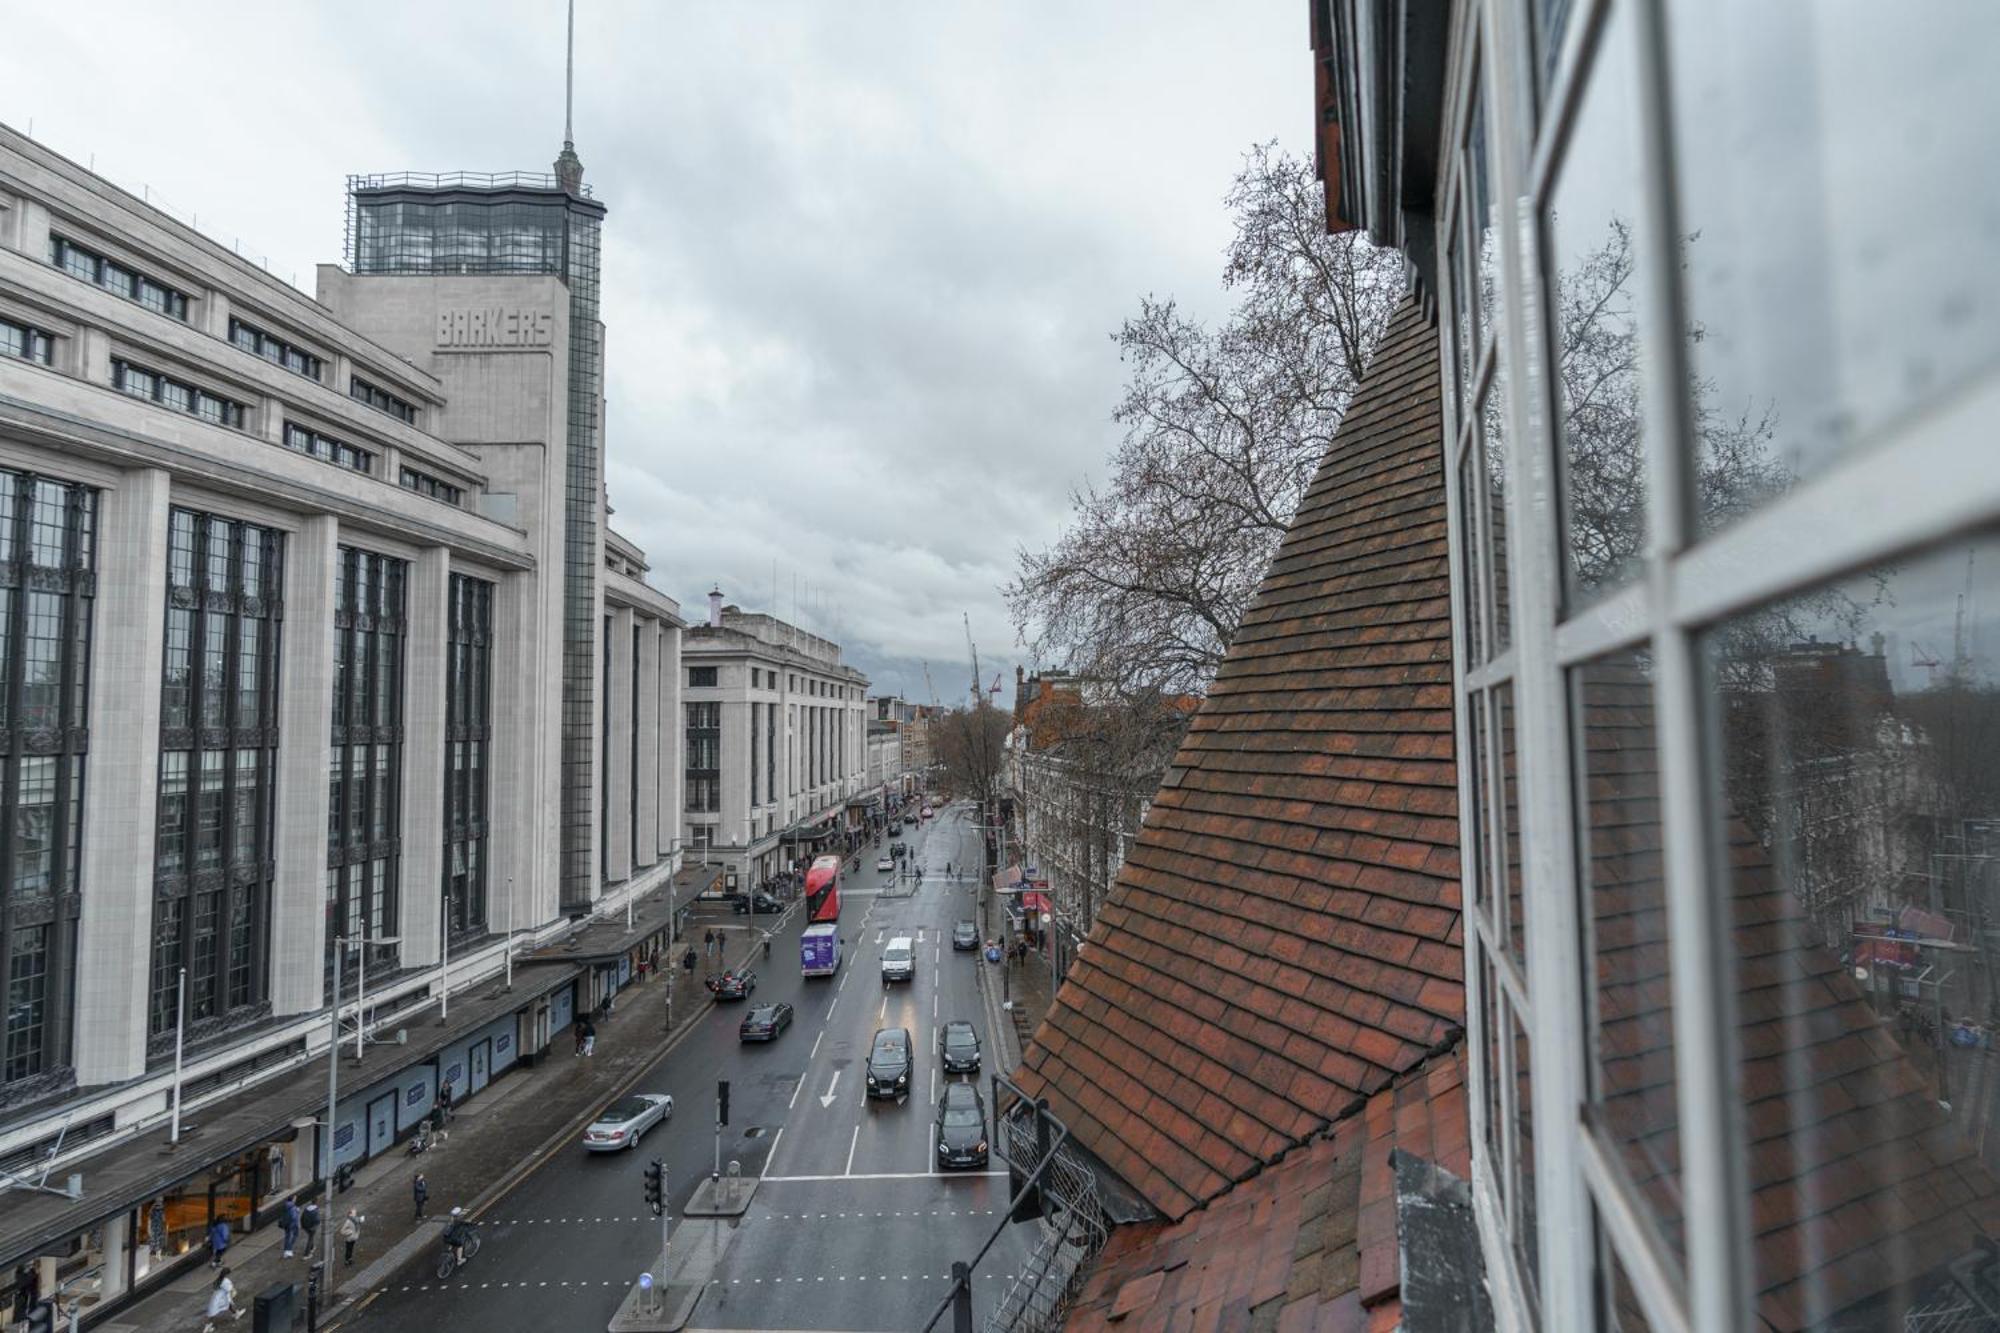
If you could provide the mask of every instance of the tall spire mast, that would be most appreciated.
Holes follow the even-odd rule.
[[[554,164],[555,174],[562,189],[573,196],[582,192],[583,166],[574,149],[573,135],[574,37],[575,0],[569,0],[566,58],[565,97],[565,122],[563,147]]]

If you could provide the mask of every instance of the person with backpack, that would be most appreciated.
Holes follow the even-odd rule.
[[[283,1257],[288,1259],[292,1258],[297,1247],[301,1224],[301,1212],[296,1200],[288,1197],[284,1204],[281,1222],[283,1241]]]
[[[300,1220],[304,1241],[302,1256],[308,1263],[312,1262],[316,1251],[316,1233],[321,1219],[320,1210],[316,1198],[308,1198],[300,1211]]]
[[[350,1207],[339,1224],[337,1234],[343,1245],[343,1258],[345,1266],[352,1266],[354,1251],[360,1237],[360,1229],[361,1221],[355,1208]]]

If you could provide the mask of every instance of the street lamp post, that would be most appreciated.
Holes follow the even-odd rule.
[[[513,936],[514,900],[513,877],[509,876],[507,883],[507,910],[504,990],[510,994],[512,990]]]
[[[440,925],[441,959],[440,970],[440,1024],[448,1022],[449,984],[449,940],[451,924],[451,900],[448,892],[442,895]]]
[[[360,946],[359,960],[364,970],[359,974],[365,978],[365,951],[368,944],[401,944],[400,937],[351,938],[342,936],[333,941],[335,954],[332,998],[329,1007],[329,1045],[327,1106],[322,1132],[321,1180],[325,1186],[329,1214],[322,1219],[326,1237],[321,1264],[321,1299],[330,1299],[335,1272],[331,1259],[336,1222],[330,1214],[333,1203],[332,1184],[334,1172],[334,1138],[337,1106],[340,998],[344,955],[348,947]],[[365,1033],[362,983],[358,983],[356,1013],[357,1038],[356,1051],[357,1062],[362,1058]]]
[[[170,1133],[170,1146],[177,1146],[180,1135],[184,1043],[186,1007],[185,1003],[186,969],[183,965],[179,970],[177,993],[177,1017],[173,1087],[172,1123]]]

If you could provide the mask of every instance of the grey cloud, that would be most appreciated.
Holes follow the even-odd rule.
[[[1017,544],[1047,541],[1065,513],[1067,490],[1099,467],[1117,432],[1109,417],[1123,374],[1107,336],[1144,291],[1172,292],[1197,312],[1213,311],[1228,220],[1219,200],[1242,150],[1255,140],[1304,134],[1310,85],[1304,14],[1283,0],[1252,6],[1102,0],[1091,5],[620,3],[579,0],[576,145],[610,214],[606,235],[610,491],[617,526],[648,549],[655,583],[692,605],[715,579],[747,607],[768,602],[775,563],[781,615],[794,575],[824,590],[851,660],[902,675],[918,697],[926,657],[947,700],[966,693],[962,612],[1010,685],[1013,634],[998,596]],[[544,169],[560,144],[561,6],[557,2],[213,6],[193,24],[186,7],[110,1],[83,11],[26,11],[0,59],[0,119],[61,129],[53,146],[150,185],[303,278],[340,252],[342,183],[350,170]],[[230,68],[230,82],[180,80],[176,59]]]

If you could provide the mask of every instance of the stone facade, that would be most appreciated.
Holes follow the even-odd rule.
[[[571,285],[555,273],[388,274],[321,266],[311,297],[24,136],[0,127],[0,490],[0,526],[41,539],[45,498],[61,494],[87,520],[51,571],[10,564],[6,674],[27,706],[40,706],[40,678],[22,669],[43,583],[67,589],[77,629],[55,655],[82,704],[89,748],[77,787],[21,812],[33,786],[0,785],[14,864],[59,867],[0,876],[0,922],[63,879],[76,903],[74,944],[58,929],[43,994],[9,1012],[0,1089],[0,1160],[38,1144],[62,1118],[111,1127],[64,1149],[64,1163],[158,1124],[171,1103],[178,968],[192,971],[185,1082],[210,1102],[283,1075],[326,1049],[334,931],[367,937],[367,1012],[399,1026],[503,967],[505,950],[555,935],[580,911],[612,912],[668,879],[680,863],[679,606],[647,583],[644,553],[596,519],[597,698],[590,699],[595,871],[582,902],[562,882],[566,492],[572,324]],[[328,829],[366,817],[364,869],[350,898],[333,891],[348,857]],[[331,704],[364,671],[381,712],[344,719]],[[0,968],[33,989],[37,956],[0,939]],[[175,606],[213,630],[212,642],[176,641]],[[329,781],[344,747],[359,756],[347,789]],[[176,691],[195,715],[177,730],[162,706]],[[277,626],[265,648],[238,621],[254,614]],[[227,693],[227,726],[202,712]],[[349,952],[343,1009],[357,1010]],[[236,701],[270,720],[247,728]]]

